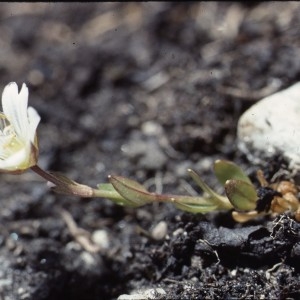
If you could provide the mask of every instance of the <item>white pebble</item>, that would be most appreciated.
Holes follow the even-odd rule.
[[[166,222],[165,221],[161,221],[152,229],[151,234],[151,236],[156,240],[163,240],[165,237],[167,233],[167,227],[168,227]]]
[[[135,294],[131,295],[125,294],[120,295],[117,299],[118,300],[145,300],[149,299],[147,297],[140,294]]]
[[[92,233],[92,237],[91,238],[93,242],[101,247],[101,249],[108,249],[110,245],[109,237],[107,231],[105,230],[97,230]]]
[[[255,163],[261,164],[268,158],[274,157],[275,154],[279,154],[286,158],[289,162],[289,169],[300,170],[300,82],[288,88],[263,99],[254,105],[243,114],[240,119],[238,125],[238,143],[239,149],[247,155],[248,159]]]
[[[162,295],[166,295],[165,289],[164,291],[162,288],[156,288],[154,289],[150,289],[145,291],[144,294],[147,298],[148,299],[157,299],[158,296]]]
[[[95,266],[97,263],[95,257],[90,253],[86,251],[83,251],[80,255],[80,257],[87,267]]]
[[[172,235],[174,236],[178,236],[182,234],[183,234],[184,230],[183,228],[179,228],[175,230]]]
[[[164,295],[166,295],[166,291],[164,289],[160,288],[151,288],[153,289],[139,290],[138,290],[130,295],[126,294],[121,295],[116,299],[119,300],[148,300],[157,299],[157,297]]]

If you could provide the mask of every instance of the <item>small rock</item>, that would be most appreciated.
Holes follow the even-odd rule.
[[[176,164],[174,170],[177,177],[182,178],[190,178],[187,170],[190,168],[193,168],[193,166],[190,161],[184,161],[182,162],[178,162],[178,164]]]
[[[94,231],[91,238],[94,243],[101,247],[101,249],[108,249],[110,245],[109,237],[107,231],[105,230],[97,230],[95,231]]]
[[[166,156],[156,142],[151,140],[147,142],[146,147],[147,145],[147,150],[145,153],[144,157],[141,158],[140,163],[141,167],[146,169],[149,170],[160,170],[165,165],[167,161],[167,157]]]
[[[205,157],[207,158],[203,158],[197,162],[195,166],[193,168],[197,170],[210,171],[211,171],[214,163],[214,159],[211,157]]]
[[[240,150],[246,154],[249,160],[256,164],[263,164],[266,158],[270,158],[277,154],[281,155],[289,161],[289,168],[293,170],[300,170],[300,82],[284,90],[263,99],[246,111],[241,117],[238,124],[238,146]]]
[[[166,293],[164,289],[160,288],[156,288],[154,289],[150,289],[145,291],[144,294],[146,297],[147,295],[147,299],[158,299],[159,296],[166,295]]]
[[[141,130],[145,135],[150,136],[158,136],[158,137],[162,135],[163,134],[163,130],[162,126],[158,123],[153,121],[147,121],[143,123],[141,127]]]
[[[127,294],[120,295],[117,299],[118,300],[135,300],[133,299],[140,300],[145,300],[160,299],[161,297],[166,295],[166,291],[164,289],[160,288],[152,288],[154,289],[140,290],[136,291],[129,295]]]
[[[131,295],[125,294],[120,295],[117,299],[118,300],[145,300],[149,299],[147,297],[140,294],[135,294]]]
[[[173,236],[175,236],[175,237],[180,235],[184,233],[184,229],[183,228],[179,228],[177,229],[173,232]]]
[[[95,267],[93,266],[97,265],[97,263],[95,257],[90,253],[86,251],[84,251],[80,254],[80,258],[84,263],[87,267],[88,268]]]
[[[166,222],[165,221],[161,221],[152,229],[151,234],[152,238],[156,240],[163,240],[167,234],[167,227],[168,227]]]

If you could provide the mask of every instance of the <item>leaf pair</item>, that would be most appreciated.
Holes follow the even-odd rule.
[[[176,195],[160,194],[152,193],[148,191],[141,185],[135,181],[124,177],[118,176],[109,176],[109,179],[112,185],[115,189],[122,197],[126,199],[127,203],[132,204],[130,205],[136,207],[144,205],[151,202],[169,202],[174,203],[176,207],[183,210],[195,213],[206,213],[214,210],[218,207],[208,199],[203,197],[181,196]]]
[[[256,206],[256,202],[258,198],[256,190],[248,176],[245,174],[241,168],[232,162],[224,160],[217,160],[214,165],[214,171],[216,176],[219,181],[225,188],[225,192],[230,202],[234,208],[241,211],[245,211],[254,210]]]
[[[249,178],[242,170],[239,166],[229,161],[223,160],[217,160],[214,164],[214,171],[219,182],[224,186],[227,198],[215,192],[207,185],[206,185],[195,171],[189,169],[188,172],[192,178],[203,191],[205,193],[203,197],[184,196],[178,195],[158,194],[149,192],[141,185],[137,182],[127,178],[119,176],[109,176],[111,185],[107,184],[98,186],[99,189],[110,189],[113,194],[116,190],[121,197],[112,200],[119,204],[136,207],[144,205],[151,202],[171,202],[179,209],[194,213],[206,213],[211,211],[224,209],[228,210],[233,208],[243,211],[251,210],[255,208],[257,196],[256,191]]]

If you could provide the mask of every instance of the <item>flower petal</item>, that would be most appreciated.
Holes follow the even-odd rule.
[[[28,136],[29,125],[27,113],[28,97],[28,89],[26,85],[27,84],[23,84],[19,95],[18,92],[18,85],[14,82],[10,82],[4,89],[2,96],[2,100],[3,112],[6,116],[9,121],[14,128],[17,135],[27,140]]]
[[[27,113],[28,111],[29,127],[29,137],[32,143],[34,143],[35,138],[36,134],[36,130],[41,118],[35,109],[31,107],[28,107]]]
[[[15,171],[23,169],[23,165],[25,170],[26,169],[28,162],[28,157],[30,157],[30,153],[28,153],[30,150],[30,144],[29,147],[25,147],[20,150],[7,158],[3,160],[0,160],[0,172],[1,170],[8,171]]]
[[[38,148],[36,134],[36,130],[40,120],[40,117],[33,107],[27,109],[29,92],[27,86],[23,83],[20,93],[18,93],[18,87],[16,83],[12,82],[5,87],[2,96],[2,101],[3,113],[0,112],[0,118],[2,122],[0,127],[0,172],[18,173],[24,171],[37,163],[38,155]]]
[[[7,146],[11,141],[12,137],[11,136],[7,136],[3,135],[1,136],[0,137],[0,160],[3,160],[8,158],[10,154],[10,151],[7,151]]]

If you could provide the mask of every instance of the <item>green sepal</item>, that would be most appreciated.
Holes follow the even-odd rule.
[[[237,180],[241,180],[250,184],[252,184],[251,180],[250,179],[239,166],[234,163],[230,161],[224,160],[216,160],[214,164],[214,172],[219,182],[220,182],[224,187],[227,180],[233,179]]]
[[[225,184],[225,191],[228,198],[231,203],[234,207],[236,209],[240,211],[247,211],[254,210],[256,206],[256,202],[258,198],[257,193],[253,185],[241,180],[237,180],[233,179],[231,180],[227,180]]]

